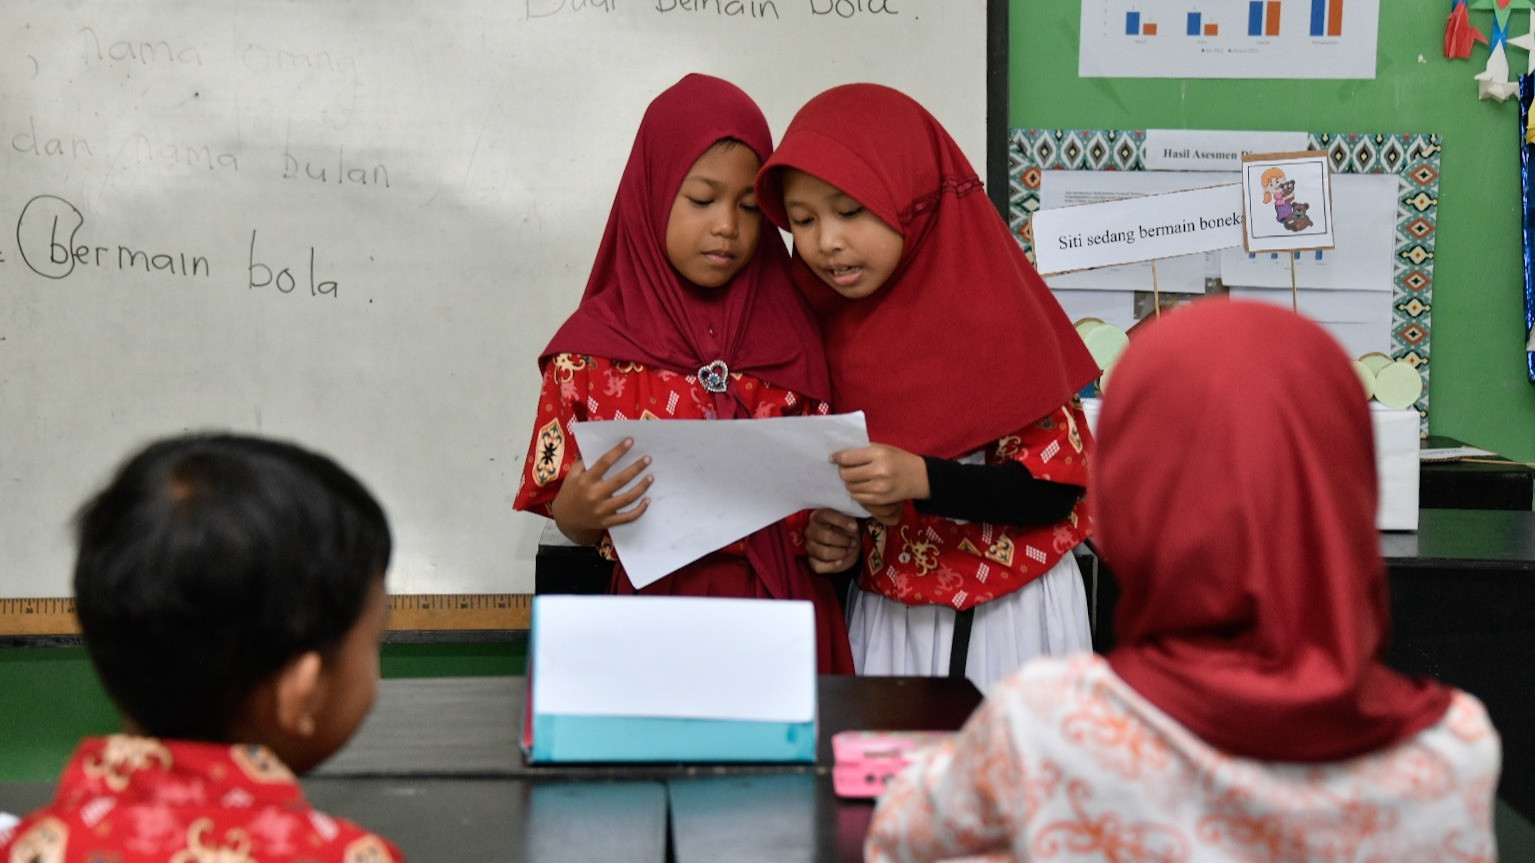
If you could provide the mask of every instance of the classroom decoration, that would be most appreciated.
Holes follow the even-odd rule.
[[[1535,16],[1526,15],[1526,32],[1518,36],[1509,37],[1512,11],[1519,10],[1529,13],[1535,6],[1530,0],[1451,0],[1451,9],[1446,22],[1443,53],[1447,59],[1471,59],[1474,42],[1488,45],[1488,57],[1483,71],[1473,76],[1478,83],[1479,98],[1505,101],[1519,92],[1518,82],[1510,78],[1509,47],[1519,48],[1526,52],[1527,72],[1535,72]],[[1493,12],[1493,22],[1489,37],[1471,23],[1470,10]]]
[[[1444,44],[1444,57],[1451,59],[1470,59],[1473,41],[1486,45],[1488,38],[1469,22],[1468,0],[1452,0],[1452,8],[1447,20]]]
[[[1335,247],[1331,200],[1331,186],[1326,153],[1314,151],[1296,153],[1250,154],[1242,156],[1242,189],[1244,248],[1249,252],[1293,252]],[[1299,312],[1295,255],[1286,255],[1289,264],[1292,311]]]
[[[1085,395],[1101,394],[1107,390],[1108,381],[1115,364],[1129,343],[1128,333],[1123,329],[1098,318],[1089,317],[1076,321],[1074,326],[1101,371],[1100,377]]]
[[[1522,139],[1520,148],[1523,219],[1523,255],[1526,344],[1526,363],[1529,380],[1535,384],[1535,270],[1532,266],[1532,257],[1535,253],[1535,194],[1531,182],[1532,160],[1535,160],[1535,116],[1532,116],[1531,105],[1535,98],[1535,75],[1525,75],[1520,78],[1520,118],[1519,131]]]
[[[1085,78],[1370,79],[1377,76],[1377,51],[1382,0],[1251,0],[1247,2],[1191,3],[1184,0],[1079,0],[1078,75]],[[1017,9],[1044,5],[1015,3]]]
[[[1383,134],[1308,132],[1305,150],[1325,152],[1329,171],[1335,174],[1393,174],[1399,178],[1392,268],[1390,356],[1413,365],[1423,383],[1423,391],[1413,405],[1421,434],[1427,434],[1433,268],[1442,145],[1438,134]],[[1027,255],[1033,260],[1032,215],[1039,210],[1041,184],[1045,170],[1147,171],[1146,130],[1013,129],[1009,139],[1010,225]]]
[[[1281,154],[1252,154],[1243,156],[1242,188],[1244,247],[1250,252],[1294,251],[1333,248],[1335,244],[1331,204],[1331,190],[1327,153],[1319,151]]]
[[[1392,361],[1388,361],[1373,371],[1374,380],[1370,389],[1373,399],[1388,407],[1399,409],[1405,409],[1411,407],[1422,393],[1422,381],[1411,364],[1404,361]]]
[[[1365,364],[1359,360],[1354,360],[1353,366],[1365,390],[1367,399],[1373,398],[1374,394],[1375,377],[1373,371]]]

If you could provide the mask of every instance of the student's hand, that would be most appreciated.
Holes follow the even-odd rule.
[[[895,526],[900,520],[904,503],[894,503],[885,505],[864,504],[865,508],[874,519],[887,526]]]
[[[872,444],[867,447],[833,453],[831,459],[839,468],[839,474],[851,496],[884,524],[892,524],[898,519],[901,505],[904,501],[926,499],[930,494],[926,465],[922,457],[898,448],[883,444]]]
[[[819,509],[812,512],[805,530],[807,553],[813,571],[819,573],[832,573],[841,572],[851,567],[858,560],[862,547],[858,521],[854,517],[829,509]]]
[[[588,467],[580,460],[573,462],[549,510],[561,532],[575,543],[586,545],[595,545],[603,531],[638,519],[648,507],[649,498],[642,498],[654,480],[648,475],[625,490],[652,462],[647,455],[609,478],[606,473],[633,445],[633,439],[626,439]]]

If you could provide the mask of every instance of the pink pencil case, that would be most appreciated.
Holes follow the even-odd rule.
[[[924,731],[846,731],[832,735],[834,792],[841,798],[874,798],[880,794],[891,777],[902,770],[918,753],[953,737],[956,732]]]

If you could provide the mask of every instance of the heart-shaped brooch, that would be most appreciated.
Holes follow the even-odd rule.
[[[726,391],[729,372],[728,366],[721,360],[717,360],[699,368],[698,373],[699,379],[706,390],[715,393],[722,393]]]

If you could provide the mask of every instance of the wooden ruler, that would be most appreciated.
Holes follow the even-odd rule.
[[[526,630],[530,627],[532,595],[527,594],[408,594],[390,596],[391,613],[389,627],[391,631],[457,630]],[[0,635],[79,635],[73,598],[0,598]]]

